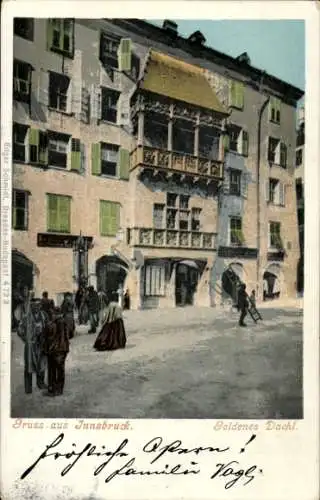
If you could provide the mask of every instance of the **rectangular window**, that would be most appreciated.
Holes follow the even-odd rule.
[[[283,245],[281,237],[281,226],[280,222],[270,222],[269,225],[269,247],[271,248],[280,250],[283,249]]]
[[[177,119],[173,124],[172,139],[172,147],[173,151],[184,153],[192,155],[194,154],[194,143],[195,135],[194,131],[193,124],[186,120]]]
[[[144,121],[144,133],[146,141],[146,144],[160,149],[168,149],[168,120],[164,117],[158,116],[154,113],[146,113]]]
[[[154,204],[153,209],[153,227],[157,229],[161,229],[163,228],[164,214],[164,210],[165,206],[162,204]]]
[[[28,40],[33,41],[34,37],[34,19],[32,18],[14,18],[14,34]]]
[[[145,268],[145,296],[165,296],[165,269],[164,265],[151,264],[147,264]]]
[[[242,231],[242,219],[238,217],[231,217],[230,220],[230,244],[233,246],[240,246],[244,243],[244,239]]]
[[[103,143],[101,146],[101,174],[104,175],[115,177],[117,176],[117,166],[119,150],[119,146],[111,144],[107,144]]]
[[[188,231],[189,229],[189,211],[187,210],[179,210],[179,229],[184,231]]]
[[[219,151],[220,133],[213,128],[205,127],[201,127],[199,131],[199,156],[209,158],[213,160],[219,160]]]
[[[52,51],[59,52],[72,57],[74,49],[74,20],[66,18],[64,19],[52,18],[48,20],[47,33],[48,45],[48,49]]]
[[[13,69],[13,99],[19,101],[28,102],[30,101],[31,85],[31,75],[32,73],[30,64],[22,61],[14,60]]]
[[[30,163],[33,163],[43,165],[47,165],[48,161],[48,138],[47,133],[38,129],[30,129],[29,134],[29,159]]]
[[[279,139],[276,139],[272,137],[269,137],[268,150],[268,161],[275,164],[279,164],[280,158],[279,153],[280,153],[279,149],[280,145],[280,143]]]
[[[176,207],[176,203],[177,201],[178,195],[174,193],[167,193],[167,206],[170,207]]]
[[[51,72],[49,74],[49,107],[54,109],[58,111],[67,112],[68,96],[68,91],[70,83],[70,79],[65,75],[60,74]]]
[[[229,194],[231,195],[240,196],[241,194],[241,171],[233,169],[230,169],[230,177]]]
[[[18,230],[28,230],[28,194],[26,191],[18,190],[13,190],[12,209],[12,214],[13,218],[12,225],[13,229]]]
[[[270,113],[270,121],[274,122],[275,123],[280,124],[281,106],[281,102],[279,99],[272,97],[271,96],[269,105]]]
[[[240,140],[241,136],[241,128],[235,125],[231,125],[229,128],[229,135],[230,139],[229,144],[229,149],[231,152],[235,152],[237,153],[241,152]]]
[[[71,198],[68,196],[52,194],[47,194],[47,228],[48,232],[57,232],[70,233],[70,225],[71,212],[70,208],[71,204]]]
[[[177,209],[167,209],[166,216],[166,228],[169,229],[176,229],[176,223]]]
[[[111,89],[102,88],[101,101],[101,119],[109,122],[116,123],[117,121],[117,111],[118,101],[120,96],[120,92],[115,91]]]
[[[120,226],[120,203],[114,202],[104,200],[100,200],[100,236],[108,236],[112,237],[116,236]]]
[[[200,219],[201,209],[197,208],[192,208],[191,213],[191,230],[194,231],[199,231],[200,229]]]
[[[232,81],[231,84],[231,101],[230,106],[242,110],[244,105],[244,85],[242,82]]]
[[[13,161],[23,162],[27,162],[27,140],[28,126],[16,123],[14,123],[13,126]]]
[[[49,166],[54,166],[63,168],[67,168],[68,150],[69,148],[70,136],[54,132],[48,132],[48,162]]]
[[[275,179],[270,179],[269,182],[269,202],[274,204],[278,204],[279,202],[279,181]]]
[[[105,64],[113,68],[118,68],[118,50],[120,43],[120,38],[113,37],[112,35],[101,33],[100,38],[100,60]]]
[[[300,149],[296,151],[296,165],[298,168],[301,164],[302,166],[303,158],[303,149]]]

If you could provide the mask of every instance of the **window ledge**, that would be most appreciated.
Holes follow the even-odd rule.
[[[67,116],[71,117],[74,116],[74,113],[61,110],[59,110],[59,109],[48,106],[48,110],[51,112],[53,112]]]
[[[270,119],[270,121],[269,119],[270,123],[272,123],[276,125],[280,126],[281,122],[279,120],[279,122],[275,120]]]
[[[28,231],[28,227],[24,228],[12,228],[12,230],[17,231],[27,232]]]
[[[120,128],[120,125],[117,124],[117,122],[107,121],[109,120],[100,119],[99,122],[99,124],[111,125],[116,127]]]
[[[270,165],[270,167],[276,167],[286,169],[287,167],[287,165],[284,166],[278,163],[276,163],[272,161],[268,160],[268,161]]]
[[[50,52],[54,52],[55,53],[60,54],[71,59],[74,59],[74,51],[69,51],[63,50],[59,48],[55,47],[50,47],[49,50]]]
[[[229,154],[227,153],[232,154],[238,156],[240,156],[246,158],[248,157],[248,155],[241,153],[237,151],[231,150],[230,150],[225,153]]]
[[[239,106],[232,104],[231,103],[230,107],[237,110],[242,111],[244,110],[244,106],[239,107]]]
[[[69,229],[68,231],[56,230],[47,229],[47,233],[52,234],[60,234],[67,235],[71,234],[71,232]]]

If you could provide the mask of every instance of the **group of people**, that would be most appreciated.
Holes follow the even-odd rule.
[[[124,348],[126,344],[126,336],[122,314],[122,309],[116,302],[112,302],[103,292],[97,293],[91,285],[84,292],[80,289],[73,300],[73,293],[65,292],[61,307],[56,307],[54,301],[50,299],[47,292],[43,292],[42,299],[35,298],[33,292],[24,287],[20,294],[16,293],[14,301],[13,316],[13,328],[24,343],[24,378],[25,392],[28,394],[32,393],[33,383],[33,374],[36,374],[36,383],[39,389],[47,389],[46,396],[57,396],[63,393],[65,381],[65,363],[70,347],[70,339],[74,338],[76,326],[74,316],[75,308],[77,308],[79,317],[79,324],[86,323],[82,308],[87,307],[90,324],[89,333],[95,333],[100,324],[100,329],[93,346],[98,351],[114,350],[120,348]]]

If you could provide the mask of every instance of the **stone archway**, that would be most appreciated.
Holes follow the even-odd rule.
[[[263,300],[269,300],[278,299],[283,291],[283,284],[281,266],[277,263],[273,263],[268,265],[264,272],[263,277]]]
[[[116,256],[103,256],[96,261],[97,290],[102,290],[106,293],[109,299],[118,302],[119,298],[120,290],[124,290],[125,285],[125,281],[128,273],[128,265],[122,260]]]
[[[238,288],[233,279],[233,273],[236,274],[240,282],[244,282],[245,278],[245,271],[242,263],[237,262],[233,262],[228,265],[223,272],[221,278],[222,295],[222,299],[225,300],[231,297],[235,305],[238,300],[237,296],[238,292]]]
[[[12,250],[12,288],[15,289],[18,285],[21,287],[27,286],[29,290],[34,289],[34,276],[36,267],[34,263],[27,257],[21,252],[17,250]]]

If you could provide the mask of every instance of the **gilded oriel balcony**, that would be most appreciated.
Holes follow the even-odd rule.
[[[132,246],[141,246],[161,248],[183,248],[207,250],[213,250],[215,247],[215,239],[216,233],[183,231],[171,229],[139,228],[128,228],[128,244]]]
[[[223,179],[223,163],[219,161],[166,150],[158,149],[147,146],[138,146],[131,154],[130,171],[134,170],[136,168],[160,170],[169,174],[177,174],[191,176],[195,178],[203,178],[209,181],[217,180],[218,181]]]

